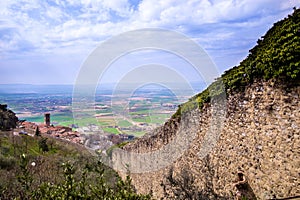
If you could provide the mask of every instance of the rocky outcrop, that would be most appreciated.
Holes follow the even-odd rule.
[[[18,119],[13,111],[7,109],[7,105],[0,104],[0,130],[9,130],[16,127],[18,120]]]
[[[166,168],[151,172],[131,174],[133,184],[139,193],[152,193],[154,198],[161,199],[231,199],[243,192],[237,185],[237,178],[238,172],[243,174],[246,182],[243,187],[247,194],[249,199],[264,199],[281,198],[300,195],[299,185],[300,145],[300,99],[300,85],[289,86],[284,83],[276,83],[272,81],[257,81],[245,88],[244,92],[229,92],[227,99],[226,114],[222,130],[219,134],[217,142],[210,152],[204,157],[198,156],[204,147],[203,140],[211,126],[212,108],[209,104],[204,106],[201,112],[196,113],[192,116],[198,123],[191,124],[188,128],[190,132],[196,132],[197,136],[180,158]],[[173,119],[167,123],[152,136],[145,137],[125,147],[128,151],[143,153],[157,150],[173,139],[178,126],[182,122]]]

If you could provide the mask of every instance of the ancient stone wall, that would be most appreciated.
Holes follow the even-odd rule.
[[[190,116],[199,123],[189,125],[189,131],[198,133],[188,150],[176,161],[170,166],[158,171],[136,174],[131,174],[133,184],[139,193],[151,193],[155,199],[232,199],[236,194],[236,187],[232,184],[236,182],[237,171],[241,171],[247,179],[247,190],[250,195],[255,195],[257,199],[264,199],[279,198],[300,195],[300,182],[299,178],[300,170],[300,103],[299,99],[300,93],[300,86],[290,87],[272,82],[265,82],[259,81],[246,88],[244,92],[231,93],[227,99],[226,117],[223,130],[219,135],[218,141],[211,152],[203,158],[198,156],[203,147],[203,140],[211,124],[212,108],[207,104],[201,112]],[[125,149],[141,153],[158,149],[173,138],[181,120],[174,120],[167,123],[164,127],[157,129],[155,135],[149,136],[128,145]]]

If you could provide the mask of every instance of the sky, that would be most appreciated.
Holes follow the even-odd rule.
[[[273,24],[293,12],[293,7],[300,7],[300,1],[295,0],[168,0],[54,0],[11,0],[7,1],[0,1],[0,84],[74,84],[83,64],[87,58],[103,41],[125,32],[143,28],[160,28],[178,32],[193,40],[206,51],[215,64],[220,73],[238,64],[247,56],[248,52]],[[160,62],[164,65],[185,65],[179,62],[174,63],[175,58],[163,52],[147,52],[143,54],[135,53],[121,58],[111,71],[107,75],[103,82],[117,81],[112,77],[121,77],[119,68],[125,65],[137,65],[134,61],[144,56],[153,57],[156,63]],[[192,76],[193,72],[186,72],[193,82],[198,78]],[[148,64],[138,61],[139,65]]]

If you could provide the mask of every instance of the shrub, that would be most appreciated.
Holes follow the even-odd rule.
[[[8,170],[12,169],[15,165],[16,163],[16,159],[14,157],[10,156],[8,156],[6,157],[1,154],[0,155],[0,169],[4,169]]]
[[[39,140],[39,149],[40,149],[44,152],[50,151],[49,150],[47,143],[47,138],[43,138]]]

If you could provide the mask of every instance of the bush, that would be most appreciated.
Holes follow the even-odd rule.
[[[121,200],[125,199],[130,200],[145,200],[151,198],[147,195],[139,195],[135,193],[134,189],[131,184],[131,180],[128,175],[124,182],[119,177],[116,185],[109,185],[105,177],[105,168],[102,163],[98,162],[98,164],[93,166],[87,165],[83,170],[80,175],[80,179],[76,179],[75,176],[76,168],[70,163],[63,163],[64,181],[60,184],[43,183],[38,190],[32,193],[32,198],[35,199],[92,199]],[[91,185],[89,181],[89,174],[96,172],[97,180],[96,184]]]
[[[1,154],[0,155],[0,169],[4,169],[8,170],[12,169],[15,165],[16,163],[16,159],[14,157],[8,156],[6,157]]]
[[[79,160],[75,160],[62,163],[60,170],[57,170],[57,174],[53,174],[54,177],[58,177],[62,175],[63,178],[56,182],[48,181],[41,181],[43,178],[43,174],[39,174],[38,168],[41,163],[37,161],[37,166],[31,164],[32,158],[24,154],[21,154],[18,167],[14,177],[17,177],[16,181],[11,182],[7,180],[0,184],[0,199],[59,199],[63,200],[74,199],[96,199],[117,200],[121,200],[125,199],[130,200],[143,200],[150,199],[150,196],[146,195],[139,195],[135,193],[135,190],[131,184],[131,180],[128,175],[124,182],[117,174],[117,173],[100,162],[96,162],[92,159]],[[8,159],[0,155],[0,161],[4,160],[7,161]],[[13,164],[6,164],[5,167],[12,165]],[[4,164],[9,162],[0,162]],[[84,160],[87,163],[84,165]]]
[[[40,149],[44,152],[50,151],[49,150],[47,143],[47,138],[43,138],[39,140],[39,149]]]

